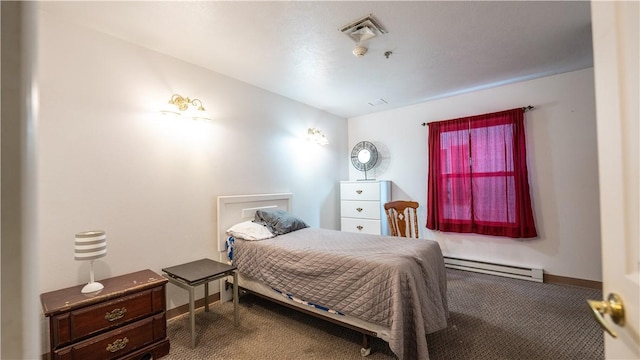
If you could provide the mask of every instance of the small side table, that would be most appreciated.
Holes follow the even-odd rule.
[[[238,326],[238,284],[237,267],[234,265],[229,265],[209,259],[202,259],[195,261],[162,269],[164,277],[171,283],[188,291],[189,293],[189,303],[191,338],[191,346],[195,348],[195,310],[194,289],[198,286],[204,284],[204,291],[205,311],[209,312],[208,289],[208,283],[212,281],[232,274],[234,279],[233,288],[234,316],[234,326]]]

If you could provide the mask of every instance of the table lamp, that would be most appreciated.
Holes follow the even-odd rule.
[[[82,232],[75,235],[75,244],[74,248],[75,256],[75,260],[90,260],[90,282],[83,287],[81,291],[83,293],[90,293],[98,291],[104,288],[102,284],[94,281],[94,271],[93,264],[94,260],[106,256],[107,251],[106,246],[106,235],[104,231],[98,230],[92,231]]]

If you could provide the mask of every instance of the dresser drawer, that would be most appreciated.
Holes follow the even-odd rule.
[[[162,340],[166,338],[166,323],[165,312],[155,316],[147,318],[113,330],[103,334],[74,344],[55,351],[52,360],[85,360],[89,359],[104,360],[115,359]]]
[[[349,232],[379,235],[381,234],[381,221],[379,220],[366,219],[348,218],[343,217],[341,220],[341,230]]]
[[[343,200],[341,203],[341,213],[342,217],[358,218],[371,219],[375,219],[380,220],[381,214],[381,210],[380,203],[376,201],[365,201]]]
[[[346,182],[341,184],[341,200],[365,200],[380,201],[380,184],[377,182]]]
[[[151,315],[165,310],[164,287],[160,286],[114,300],[79,309],[52,317],[50,324],[53,348],[57,348],[86,337]]]

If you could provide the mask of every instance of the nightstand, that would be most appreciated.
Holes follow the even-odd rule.
[[[195,329],[195,300],[194,291],[197,286],[204,285],[204,303],[205,311],[209,311],[208,308],[209,303],[208,298],[208,283],[214,280],[233,275],[234,280],[233,287],[234,317],[234,325],[238,326],[238,288],[237,267],[209,259],[201,259],[196,261],[161,269],[166,273],[165,277],[173,284],[186,290],[189,292],[189,308],[190,318],[191,344],[192,348],[196,346]]]
[[[49,318],[50,340],[50,359],[55,360],[106,359],[158,359],[168,354],[170,346],[166,333],[166,297],[165,293],[166,279],[150,270],[144,270],[99,281],[105,286],[100,292],[89,294],[81,294],[82,285],[45,293],[40,296],[45,316]]]

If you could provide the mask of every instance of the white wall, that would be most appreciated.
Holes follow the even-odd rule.
[[[293,192],[293,211],[312,226],[339,229],[338,181],[347,177],[347,123],[344,119],[190,64],[142,48],[106,35],[71,25],[41,11],[39,34],[39,58],[40,112],[38,136],[38,221],[41,293],[89,281],[89,263],[73,261],[73,234],[84,230],[105,229],[108,237],[108,255],[95,262],[96,280],[148,268],[159,273],[161,268],[205,257],[216,258],[216,202],[219,195]],[[157,113],[174,93],[200,99],[214,118],[210,122],[176,119]],[[325,147],[303,140],[308,127],[317,127],[324,131],[331,143]],[[187,292],[168,285],[168,309],[188,302]]]
[[[392,199],[416,199],[420,204],[421,237],[438,240],[445,255],[508,264],[540,267],[550,274],[589,280],[601,281],[599,201],[593,68],[499,87],[423,103],[412,106],[348,119],[349,148],[359,141],[368,140],[378,144],[385,156],[382,165],[377,169],[376,178],[393,180]],[[535,105],[535,110],[526,113],[525,118],[531,192],[539,238],[524,240],[468,234],[434,232],[424,228],[426,221],[426,193],[428,158],[427,130],[421,123],[505,110],[528,105]],[[350,166],[350,179],[356,179],[363,176]]]

